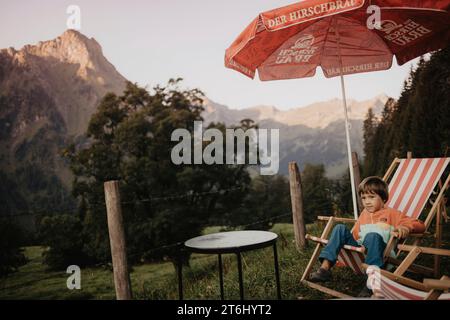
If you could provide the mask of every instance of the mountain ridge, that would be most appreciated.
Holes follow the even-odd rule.
[[[326,170],[327,176],[331,178],[338,178],[345,173],[348,167],[343,107],[340,99],[333,99],[283,111],[273,106],[258,106],[242,109],[233,109],[205,98],[204,103],[205,110],[202,114],[206,125],[212,122],[224,122],[228,126],[238,125],[242,119],[252,119],[260,128],[269,129],[278,129],[280,134],[280,174],[288,175],[288,162],[297,161],[301,169],[308,163],[324,163]],[[350,135],[352,150],[358,154],[361,159],[363,155],[363,123],[369,109],[371,109],[377,117],[381,116],[382,111],[388,98],[384,93],[367,100],[359,101],[352,99],[348,100],[349,109]]]
[[[217,121],[222,117],[227,125],[238,124],[241,119],[247,118],[251,118],[256,122],[267,120],[271,120],[288,125],[297,125],[301,124],[313,128],[324,128],[334,121],[338,121],[344,119],[344,113],[342,104],[342,100],[336,98],[325,101],[320,101],[305,106],[297,107],[286,110],[280,110],[273,106],[269,106],[263,105],[240,109],[233,109],[221,104],[217,103],[210,99],[205,98],[204,104],[205,110],[204,117],[206,122]],[[384,93],[370,99],[360,101],[353,99],[348,99],[349,119],[358,120],[364,120],[369,108],[377,115],[381,114],[384,105],[389,98]]]

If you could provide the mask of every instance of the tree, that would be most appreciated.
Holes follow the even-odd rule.
[[[82,219],[83,252],[94,261],[104,262],[109,261],[110,256],[103,188],[103,182],[111,180],[120,180],[122,204],[127,241],[128,255],[131,262],[146,260],[161,259],[166,256],[173,261],[178,255],[176,246],[168,246],[200,234],[202,230],[214,217],[225,211],[233,211],[241,204],[251,181],[244,165],[175,165],[171,158],[171,150],[177,144],[170,138],[175,129],[187,129],[193,138],[194,121],[201,121],[202,101],[202,93],[198,89],[183,91],[177,87],[181,79],[170,80],[166,87],[156,86],[153,94],[129,82],[123,95],[107,94],[100,104],[98,110],[92,117],[88,127],[88,142],[80,146],[71,145],[65,152],[71,163],[71,167],[75,176],[74,185],[74,195],[83,201]],[[224,124],[210,124],[220,130],[224,130]],[[188,261],[185,255],[184,262]]]
[[[60,215],[46,216],[41,220],[39,237],[43,240],[41,244],[47,247],[47,249],[43,255],[45,263],[51,267],[51,269],[65,269],[70,265],[77,265],[81,267],[89,264],[89,259],[83,252],[83,238],[79,236],[82,231],[82,225],[80,220],[75,216],[65,214]]]
[[[235,210],[221,216],[220,220],[215,223],[219,225],[227,225],[233,228],[237,227],[247,229],[252,229],[267,230],[271,228],[275,222],[291,222],[291,215],[283,216],[291,211],[290,194],[289,183],[286,177],[278,175],[272,176],[257,176],[253,178],[247,195],[243,201],[242,206]]]
[[[323,164],[319,165],[306,164],[301,174],[301,178],[303,191],[304,205],[304,214],[306,223],[310,223],[316,220],[317,216],[322,215],[333,215],[333,208],[331,195],[332,187],[331,182],[325,177],[325,169]]]
[[[26,258],[23,253],[21,248],[23,245],[24,237],[21,229],[15,224],[4,216],[0,222],[0,277],[5,276],[13,272],[17,271],[18,267],[22,266],[27,262]]]
[[[371,147],[373,143],[371,142],[373,141],[377,126],[377,120],[375,115],[373,112],[372,108],[370,108],[363,123],[363,135],[364,153],[366,161],[366,166],[372,169],[374,165],[373,160],[374,162],[374,157],[373,150]]]
[[[450,114],[448,110],[450,103],[450,46],[431,55],[428,61],[422,58],[415,69],[411,69],[410,74],[404,85],[398,101],[388,100],[380,122],[372,134],[371,128],[365,128],[365,135],[372,135],[372,139],[365,141],[366,157],[364,163],[364,175],[382,175],[395,157],[405,157],[407,151],[412,151],[415,157],[439,157],[445,155],[450,139]]]

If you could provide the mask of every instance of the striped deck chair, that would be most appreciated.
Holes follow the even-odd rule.
[[[444,276],[439,279],[426,279],[421,282],[404,277],[404,273],[420,253],[429,254],[440,256],[450,256],[450,250],[414,246],[398,245],[403,250],[409,252],[407,256],[400,267],[394,273],[384,270],[380,270],[379,268],[362,264],[362,267],[366,272],[368,276],[368,284],[372,290],[376,298],[392,300],[450,300],[450,277]]]
[[[415,218],[419,218],[442,176],[450,161],[450,158],[400,159],[396,158],[391,165],[383,178],[384,181],[389,182],[389,191],[390,197],[387,203],[387,206],[403,212],[409,216]],[[318,221],[328,221],[320,237],[315,237],[310,235],[306,235],[306,239],[311,240],[317,243],[315,250],[307,266],[301,279],[302,283],[336,297],[347,298],[350,296],[330,289],[307,280],[320,254],[320,249],[328,243],[328,238],[333,228],[336,223],[356,222],[356,220],[347,218],[340,218],[325,216],[319,216]],[[337,265],[344,265],[350,267],[356,274],[364,274],[361,264],[365,259],[364,248],[345,246],[339,254]],[[427,231],[444,199],[444,193],[448,187],[450,182],[450,174],[449,174],[439,191],[435,199],[432,207],[424,221]],[[394,235],[390,240],[386,248],[384,256],[389,263],[400,264],[399,260],[388,257],[396,244],[396,239]],[[416,244],[424,234],[411,234],[410,237],[416,238]],[[429,274],[431,270],[424,268],[417,267],[416,269]]]
[[[389,278],[382,274],[380,275],[380,279],[375,280],[375,272],[368,275],[369,281],[379,283],[378,285],[374,285],[374,297],[379,299],[394,300],[450,300],[450,293],[443,293],[450,289],[450,278],[446,277],[442,277],[441,280],[427,279],[424,280],[423,284],[427,291],[414,289],[403,285]]]

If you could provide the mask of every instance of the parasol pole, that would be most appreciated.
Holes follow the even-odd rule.
[[[352,196],[354,214],[354,218],[358,220],[358,211],[355,185],[352,161],[352,154],[350,141],[350,137],[348,115],[348,110],[347,105],[345,85],[343,71],[343,66],[341,53],[340,42],[340,37],[338,29],[338,23],[336,18],[335,20],[335,29],[337,41],[337,48],[339,60],[341,85],[343,101],[345,120],[346,137],[348,158]]]

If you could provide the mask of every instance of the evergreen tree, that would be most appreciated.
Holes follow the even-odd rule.
[[[314,222],[319,215],[333,215],[332,192],[332,185],[329,179],[325,175],[325,169],[323,164],[319,165],[306,164],[301,174],[304,202],[304,210],[305,220],[308,224]]]
[[[342,216],[347,215],[353,217],[353,204],[351,187],[350,176],[348,168],[339,178],[332,182],[333,198],[334,210],[337,216]]]
[[[449,111],[450,103],[450,46],[431,55],[428,61],[421,57],[416,69],[412,68],[409,76],[404,85],[398,101],[388,101],[381,120],[373,134],[368,127],[366,135],[372,135],[372,139],[365,141],[366,157],[364,163],[364,175],[382,175],[395,157],[405,157],[407,151],[412,151],[415,157],[439,157],[444,155],[448,147],[450,139],[450,115]]]
[[[377,120],[373,112],[372,108],[370,108],[363,123],[363,141],[364,147],[363,149],[365,157],[367,160],[366,166],[372,170],[374,165],[373,161],[374,157],[372,146],[372,141],[374,137],[377,125]]]

